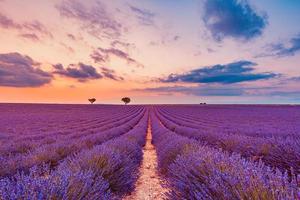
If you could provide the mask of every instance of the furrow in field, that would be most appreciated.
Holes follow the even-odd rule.
[[[275,167],[283,171],[287,170],[290,173],[300,174],[300,148],[299,146],[300,142],[296,139],[292,140],[290,139],[280,140],[273,138],[268,138],[252,137],[240,135],[236,135],[219,133],[210,132],[206,130],[203,130],[180,125],[180,121],[172,120],[170,116],[163,115],[158,108],[156,111],[158,116],[162,122],[164,126],[180,135],[198,140],[199,141],[204,144],[206,144],[216,148],[220,148],[231,153],[237,153],[241,154],[244,158],[250,159],[254,161],[262,160],[266,164],[272,167]]]
[[[166,198],[165,194],[168,190],[162,186],[163,182],[157,170],[157,157],[155,148],[152,143],[152,142],[151,119],[149,119],[146,139],[146,143],[143,149],[143,158],[141,166],[139,169],[139,177],[136,183],[135,188],[135,189],[132,194],[131,194],[123,199],[125,200],[161,200]]]
[[[244,199],[293,200],[299,198],[300,184],[295,177],[288,177],[287,174],[283,174],[279,171],[273,171],[261,162],[258,163],[246,160],[238,154],[230,154],[221,150],[202,145],[195,140],[179,135],[163,126],[163,122],[160,121],[155,114],[152,114],[152,123],[153,143],[156,148],[158,157],[158,168],[165,178],[169,191],[167,195],[168,198],[177,200],[182,199],[219,199],[223,200],[230,199]]]
[[[110,119],[110,123],[95,125],[95,127],[80,127],[80,130],[70,130],[68,129],[69,134],[59,134],[61,131],[50,134],[46,134],[46,137],[42,139],[38,140],[24,139],[20,139],[16,141],[8,142],[4,143],[0,148],[0,157],[4,158],[8,156],[12,157],[12,156],[24,154],[30,151],[34,151],[36,149],[35,148],[46,145],[49,145],[63,141],[70,140],[83,137],[89,135],[97,134],[101,131],[105,131],[113,128],[124,123],[138,115],[143,110],[141,109],[136,112],[136,113],[115,119]]]
[[[26,171],[30,168],[36,165],[39,165],[43,163],[50,163],[50,167],[55,167],[60,161],[72,154],[77,153],[84,149],[88,148],[92,148],[93,146],[98,145],[104,142],[124,134],[136,126],[143,116],[145,111],[143,111],[130,120],[126,123],[107,131],[92,135],[88,135],[83,138],[75,139],[74,140],[62,141],[58,144],[50,145],[45,145],[40,147],[34,151],[27,154],[23,156],[15,157],[11,159],[4,159],[0,164],[0,176],[11,176],[19,170]]]
[[[138,171],[142,158],[142,148],[145,144],[146,133],[148,121],[148,111],[147,111],[133,128],[123,135],[100,145],[97,145],[90,149],[86,149],[66,159],[53,171],[49,171],[47,167],[36,169],[32,168],[29,174],[20,176],[18,174],[11,179],[7,178],[0,180],[0,199],[22,198],[41,199],[80,199],[84,200],[97,199],[118,199],[123,197],[133,190],[138,176]],[[22,190],[17,192],[15,185],[22,187]],[[32,184],[27,185],[28,181]]]

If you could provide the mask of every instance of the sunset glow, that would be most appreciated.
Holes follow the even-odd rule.
[[[115,0],[111,1],[97,0],[56,0],[50,1],[28,0],[24,1],[14,0],[0,0],[0,102],[51,103],[87,103],[88,98],[95,97],[98,103],[121,103],[121,97],[130,96],[133,104],[164,103],[259,103],[300,103],[300,25],[300,1],[294,0],[289,1],[245,0],[238,1],[200,0],[173,1],[145,0]]]

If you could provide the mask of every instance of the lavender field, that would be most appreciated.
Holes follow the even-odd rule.
[[[155,170],[160,178],[160,183],[165,190],[163,196],[143,199],[174,199],[249,200],[300,200],[300,106],[256,105],[130,105],[123,106],[115,105],[53,105],[31,104],[0,104],[0,200],[41,199],[57,200],[62,199],[135,199],[131,195],[136,192],[139,178],[143,175],[141,169],[142,164],[148,162],[144,155],[147,138],[151,137],[150,142],[157,157]]]

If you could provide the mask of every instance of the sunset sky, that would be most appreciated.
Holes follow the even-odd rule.
[[[121,103],[120,99],[124,96],[132,97],[133,103],[290,103],[300,103],[300,0],[140,0],[52,0],[48,1],[34,0],[0,0],[0,102],[88,103],[87,98],[95,97],[98,103]]]

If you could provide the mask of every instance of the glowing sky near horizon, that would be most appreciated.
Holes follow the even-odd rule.
[[[54,0],[50,1],[30,0],[0,0],[0,102],[36,102],[59,103],[87,103],[88,98],[95,97],[98,103],[121,103],[121,97],[130,96],[134,103],[197,103],[201,102],[216,103],[300,103],[300,0],[280,0],[276,1],[262,0],[163,0],[114,0],[110,1],[100,0]]]

